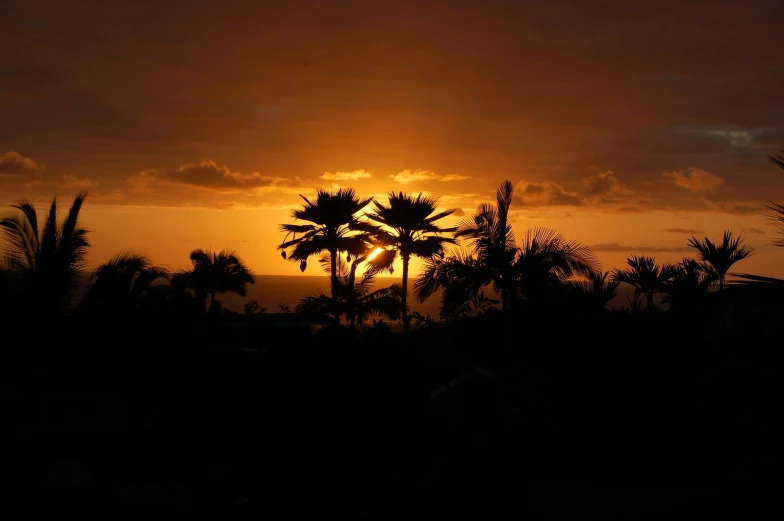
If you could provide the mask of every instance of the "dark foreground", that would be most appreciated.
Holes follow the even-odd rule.
[[[2,373],[3,441],[2,483],[14,520],[55,514],[58,519],[441,519],[456,517],[555,519],[660,519],[671,516],[743,518],[768,511],[779,487],[774,465],[781,453],[773,433],[780,392],[775,376],[782,360],[772,331],[706,333],[660,315],[555,322],[549,317],[515,317],[507,325],[496,315],[414,331],[407,336],[379,334],[359,340],[347,333],[325,331],[309,339],[290,339],[283,330],[254,337],[258,353],[222,346],[228,333],[217,324],[188,324],[153,338],[131,330],[114,340],[76,329],[55,348],[46,345],[36,354],[19,342],[6,350]]]

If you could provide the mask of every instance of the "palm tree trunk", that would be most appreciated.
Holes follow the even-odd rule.
[[[409,254],[405,252],[402,256],[403,271],[402,276],[402,293],[401,297],[402,303],[402,316],[404,332],[408,332],[409,328],[409,318],[407,314],[407,286],[408,282],[409,260]]]
[[[654,294],[652,293],[648,293],[646,294],[647,302],[647,308],[648,310],[652,310],[654,306]]]
[[[337,250],[330,250],[330,262],[331,284],[331,289],[332,301],[334,307],[337,303],[337,270]]]
[[[216,292],[211,290],[210,295],[210,303],[208,307],[207,312],[210,313],[213,309],[216,296]]]

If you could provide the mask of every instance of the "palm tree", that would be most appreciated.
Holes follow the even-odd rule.
[[[337,262],[340,251],[358,253],[366,250],[366,238],[359,232],[372,230],[364,223],[360,222],[357,214],[371,202],[373,198],[357,199],[354,189],[346,188],[333,192],[318,190],[315,202],[300,194],[305,203],[301,209],[293,210],[291,214],[293,219],[306,221],[311,224],[280,224],[280,230],[286,233],[284,240],[278,247],[283,258],[299,263],[302,272],[307,268],[307,259],[314,255],[326,252],[330,255],[331,265],[330,273],[332,298],[336,302],[338,289]]]
[[[482,265],[485,269],[494,286],[495,292],[501,296],[500,302],[502,311],[507,309],[514,290],[515,281],[513,271],[513,264],[517,253],[515,239],[508,218],[513,198],[513,187],[512,182],[507,180],[503,182],[496,192],[496,206],[486,203],[480,204],[475,213],[460,222],[454,236],[456,238],[468,238],[472,247],[472,253],[477,257],[477,263]]]
[[[127,251],[121,251],[105,263],[97,267],[91,276],[93,284],[85,296],[83,303],[88,306],[98,306],[113,312],[127,313],[141,305],[144,298],[150,295],[153,283],[160,279],[169,280],[170,276],[167,270],[153,265],[149,259],[145,256]]]
[[[251,270],[242,262],[233,250],[225,249],[217,253],[198,249],[190,252],[190,259],[193,265],[192,270],[180,273],[179,277],[193,290],[196,296],[204,305],[209,295],[209,305],[207,309],[212,312],[217,311],[216,294],[235,293],[244,297],[247,293],[247,284],[253,284],[254,280]]]
[[[619,282],[608,280],[610,276],[610,272],[604,272],[601,270],[596,270],[585,279],[570,282],[572,289],[576,291],[588,308],[594,311],[598,311],[605,310],[607,305],[616,297]]]
[[[78,218],[86,196],[86,192],[80,192],[75,198],[64,221],[58,224],[57,197],[53,199],[43,225],[39,227],[38,216],[34,206],[25,199],[12,206],[19,214],[1,219],[0,224],[7,241],[6,260],[10,269],[17,274],[25,300],[24,309],[33,313],[49,325],[67,311],[71,305],[78,278],[84,266],[85,256],[89,243],[87,239],[88,230],[79,224]]]
[[[437,291],[441,291],[441,317],[446,319],[452,318],[456,310],[469,308],[473,299],[479,295],[485,287],[492,283],[494,272],[476,256],[463,249],[443,252],[426,260],[424,269],[414,283],[414,290],[417,301],[421,303]]]
[[[662,284],[663,302],[670,304],[672,310],[678,312],[686,310],[696,310],[702,307],[702,300],[708,293],[710,286],[717,280],[717,276],[713,268],[694,259],[687,258],[672,267],[670,278]]]
[[[626,283],[634,287],[634,297],[635,301],[643,294],[646,299],[646,309],[650,310],[654,310],[654,295],[661,292],[664,284],[671,278],[673,270],[672,266],[668,264],[661,265],[657,264],[654,257],[642,256],[634,255],[626,260],[629,268],[622,270],[617,268],[613,270],[611,277],[614,282],[619,282]]]
[[[772,202],[765,206],[774,213],[768,215],[767,218],[776,227],[776,231],[779,236],[773,243],[775,246],[784,247],[784,205]],[[780,168],[784,169],[784,155],[769,155],[770,160]]]
[[[699,259],[709,265],[715,273],[719,284],[719,289],[723,290],[725,286],[725,277],[730,268],[737,262],[746,259],[754,253],[754,248],[742,244],[743,239],[739,236],[733,239],[731,231],[725,231],[721,243],[713,243],[706,236],[702,242],[695,237],[691,237],[688,242],[688,246],[697,250],[699,254]]]
[[[546,228],[535,228],[526,232],[513,267],[517,280],[519,293],[525,298],[534,300],[541,299],[549,289],[563,287],[574,277],[592,277],[599,268],[599,264],[592,251],[577,241],[568,241],[556,231]]]
[[[401,286],[396,283],[388,287],[376,290],[372,290],[378,270],[367,269],[358,283],[355,278],[358,263],[363,261],[361,257],[349,263],[341,258],[337,261],[338,277],[338,297],[336,306],[332,299],[320,292],[302,299],[295,309],[298,312],[319,313],[333,315],[337,320],[344,313],[353,330],[358,322],[362,324],[372,315],[381,315],[394,320],[399,318],[402,304],[401,293]],[[331,272],[331,260],[329,254],[323,254],[319,261],[327,273]]]
[[[408,332],[409,320],[407,309],[407,294],[410,256],[416,256],[426,259],[432,258],[442,252],[445,244],[456,244],[454,239],[441,236],[442,233],[454,232],[457,228],[440,228],[435,222],[452,214],[455,209],[436,212],[437,200],[422,194],[411,196],[402,192],[397,193],[389,192],[387,205],[374,200],[374,211],[366,216],[380,225],[375,231],[375,237],[381,245],[392,248],[387,255],[381,256],[378,262],[390,262],[398,253],[402,259],[403,268],[402,279],[402,300],[401,305],[404,331]]]

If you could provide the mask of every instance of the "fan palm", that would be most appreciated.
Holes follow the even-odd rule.
[[[209,305],[207,309],[211,311],[217,311],[216,294],[235,293],[244,297],[247,293],[247,285],[255,282],[251,271],[239,258],[233,250],[225,249],[219,252],[209,252],[197,248],[190,253],[190,259],[193,265],[192,270],[180,273],[179,277],[193,290],[196,296],[204,305],[209,296]]]
[[[503,182],[496,192],[496,205],[484,203],[479,206],[474,214],[460,222],[454,235],[455,238],[465,238],[469,240],[472,247],[472,252],[476,257],[477,263],[482,265],[494,287],[496,293],[500,295],[501,310],[506,310],[508,306],[514,290],[514,282],[513,264],[517,253],[515,239],[508,218],[510,209],[513,199],[513,184],[508,180]]]
[[[89,243],[87,239],[88,230],[79,224],[78,217],[86,197],[86,192],[80,192],[75,198],[64,221],[58,224],[58,214],[57,197],[53,199],[44,222],[40,227],[36,209],[29,201],[24,200],[12,206],[19,214],[3,218],[0,222],[7,242],[6,261],[10,269],[17,274],[25,300],[24,309],[32,312],[44,321],[53,321],[66,312],[71,305],[78,278],[84,266],[85,256]]]
[[[672,277],[673,267],[668,264],[660,265],[656,262],[654,257],[634,255],[626,260],[629,268],[623,270],[616,268],[612,273],[611,277],[614,282],[625,283],[631,285],[634,289],[634,296],[635,302],[641,295],[646,297],[646,308],[651,311],[654,307],[654,295],[661,292],[664,284]]]
[[[688,246],[697,250],[699,254],[699,259],[709,265],[715,273],[718,281],[720,290],[724,290],[726,274],[734,264],[751,256],[754,252],[754,248],[742,244],[743,240],[740,236],[733,238],[731,231],[725,231],[721,243],[713,243],[706,236],[702,242],[695,237],[691,237],[688,242]]]
[[[410,258],[415,256],[425,259],[430,259],[442,252],[445,244],[455,244],[455,240],[440,234],[454,232],[457,228],[441,228],[435,222],[454,213],[455,209],[451,209],[440,212],[436,212],[437,200],[421,193],[413,196],[401,192],[397,193],[389,192],[387,204],[375,201],[373,211],[366,216],[380,225],[374,232],[376,238],[382,246],[392,248],[376,262],[391,262],[398,253],[402,260],[402,299],[401,306],[404,330],[408,332],[409,318],[407,312],[407,294]]]
[[[331,267],[330,274],[332,298],[336,301],[338,286],[337,261],[340,252],[345,251],[357,254],[366,249],[366,241],[361,232],[373,229],[360,221],[357,214],[371,202],[372,198],[358,199],[354,189],[347,188],[333,192],[318,190],[316,198],[313,202],[300,194],[305,203],[301,209],[293,210],[291,214],[292,219],[306,221],[311,224],[280,224],[280,230],[286,233],[284,240],[278,247],[283,258],[299,263],[300,270],[304,272],[307,267],[307,261],[311,256],[326,252],[330,255]]]

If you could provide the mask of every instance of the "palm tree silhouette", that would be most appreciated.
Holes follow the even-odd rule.
[[[691,237],[688,242],[688,246],[697,250],[699,254],[699,259],[708,265],[713,270],[718,281],[720,290],[724,290],[726,275],[730,268],[737,262],[746,259],[754,253],[754,248],[742,244],[743,240],[741,236],[733,239],[731,231],[725,231],[721,243],[713,243],[706,236],[702,242],[695,237]]]
[[[469,239],[472,247],[472,252],[476,257],[477,263],[483,266],[492,282],[495,290],[501,297],[500,301],[502,311],[507,309],[514,290],[515,283],[513,271],[513,265],[517,252],[516,243],[508,217],[513,198],[513,187],[512,182],[507,180],[503,182],[497,190],[495,206],[487,203],[481,203],[474,214],[460,222],[454,235],[455,239],[463,237]]]
[[[337,264],[339,252],[344,251],[359,254],[366,250],[366,238],[360,233],[372,231],[372,228],[359,221],[357,214],[371,202],[373,198],[357,199],[354,189],[346,188],[333,192],[318,190],[315,202],[300,194],[305,203],[301,209],[293,210],[291,214],[292,218],[309,222],[311,224],[280,224],[279,229],[286,233],[284,240],[278,247],[283,258],[299,263],[301,272],[306,270],[308,258],[326,251],[330,255],[331,267],[330,274],[332,298],[336,302],[338,289]]]
[[[402,293],[400,284],[395,283],[388,287],[376,290],[372,290],[378,270],[367,269],[360,280],[356,282],[356,271],[358,263],[362,261],[362,257],[356,258],[350,263],[339,257],[337,262],[338,276],[338,293],[337,305],[328,297],[321,292],[302,299],[295,309],[297,312],[320,313],[332,315],[339,319],[344,313],[352,329],[356,327],[358,321],[362,325],[371,315],[380,315],[394,320],[400,317],[402,302]],[[327,273],[331,273],[331,260],[329,254],[322,254],[319,262]]]
[[[599,264],[591,250],[577,241],[568,241],[559,233],[551,229],[540,227],[526,232],[513,267],[518,279],[518,288],[521,295],[528,299],[537,300],[545,296],[548,290],[566,284],[574,277],[583,277],[590,278],[599,268]]]
[[[86,252],[89,245],[87,238],[88,230],[79,224],[78,218],[86,196],[86,192],[80,192],[75,198],[64,221],[58,225],[57,197],[53,199],[44,223],[40,227],[36,208],[26,199],[12,206],[19,214],[0,219],[0,226],[3,230],[7,242],[6,261],[10,269],[15,272],[21,285],[21,291],[26,302],[21,303],[24,309],[33,313],[49,326],[66,312],[71,305],[78,278],[84,266]]]
[[[664,295],[662,301],[669,304],[672,310],[678,312],[698,309],[701,305],[704,298],[708,293],[710,287],[717,279],[715,271],[710,267],[694,259],[686,258],[671,268],[670,278],[663,283],[661,290]]]
[[[204,307],[208,296],[210,300],[207,309],[211,312],[217,311],[216,294],[235,293],[244,297],[247,293],[247,285],[255,282],[251,271],[239,258],[233,250],[225,249],[216,253],[198,249],[190,252],[190,259],[193,265],[192,270],[179,273],[176,277],[182,280],[186,286],[192,289]]]
[[[586,279],[570,282],[571,287],[581,296],[583,301],[587,304],[588,308],[594,311],[598,311],[605,310],[607,305],[616,297],[619,283],[608,279],[610,278],[610,272],[604,272],[601,270],[595,270]]]
[[[767,218],[774,225],[779,236],[773,243],[776,247],[784,247],[784,205],[772,202],[765,206],[774,213],[768,215]],[[769,155],[770,160],[776,165],[784,170],[784,155]]]
[[[152,286],[155,281],[161,279],[170,280],[170,273],[163,268],[155,266],[146,256],[127,251],[121,251],[105,263],[97,267],[91,276],[93,283],[85,296],[83,303],[88,306],[98,306],[115,313],[127,313],[137,308],[141,305],[144,298],[150,295]]]
[[[613,270],[611,277],[614,282],[619,282],[626,283],[634,287],[634,296],[635,302],[642,294],[646,299],[646,309],[650,310],[654,310],[654,295],[662,291],[663,285],[671,278],[673,270],[672,266],[668,264],[662,265],[657,264],[654,257],[634,255],[626,260],[629,268],[622,270],[617,268]]]
[[[461,314],[459,310],[469,309],[473,299],[477,297],[487,285],[492,283],[494,272],[476,256],[465,250],[460,249],[447,252],[443,252],[426,260],[424,269],[414,282],[414,290],[417,301],[421,303],[437,291],[441,291],[441,317],[445,319],[451,319]]]
[[[390,262],[398,253],[402,259],[403,268],[402,279],[402,300],[401,304],[404,332],[409,330],[409,317],[407,311],[407,291],[410,259],[412,255],[427,259],[434,257],[443,251],[444,244],[456,244],[454,239],[441,236],[442,233],[454,232],[457,228],[440,228],[435,222],[454,213],[455,209],[436,212],[437,200],[422,194],[411,196],[402,192],[397,193],[389,192],[387,205],[374,200],[374,211],[366,216],[380,225],[375,231],[375,236],[381,245],[392,248],[386,255],[379,255],[379,262]]]

